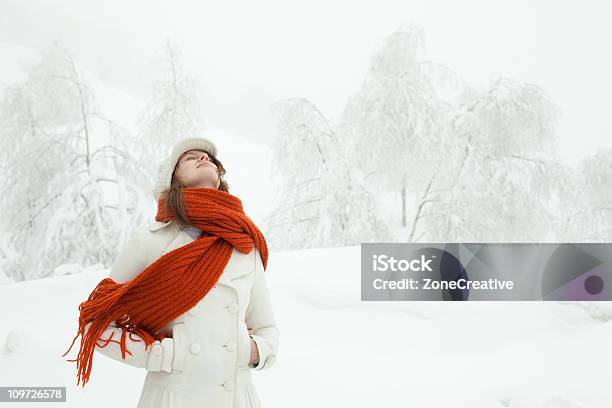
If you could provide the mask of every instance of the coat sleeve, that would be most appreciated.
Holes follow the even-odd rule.
[[[269,368],[275,362],[278,349],[280,332],[276,324],[275,318],[272,307],[270,293],[268,288],[261,258],[258,250],[255,249],[256,262],[254,282],[251,291],[250,301],[246,311],[245,319],[248,328],[252,329],[251,336],[256,344],[259,352],[259,360],[258,364],[251,364],[250,367],[256,370],[261,370],[265,368]]]
[[[147,351],[143,338],[133,333],[127,333],[125,338],[126,348],[131,354],[127,353],[123,357],[119,341],[122,335],[122,329],[111,323],[97,341],[95,351],[121,362],[135,367],[144,368],[148,371],[159,371],[172,372],[172,367],[174,350],[173,337],[167,337],[160,341],[156,341]],[[135,278],[146,266],[145,248],[143,238],[144,230],[137,226],[132,231],[130,237],[116,259],[109,276],[113,280],[119,283],[125,283]]]

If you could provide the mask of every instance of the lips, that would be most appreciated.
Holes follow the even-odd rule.
[[[197,167],[199,167],[203,165],[211,166],[212,165],[208,162],[202,162],[204,163],[200,163]]]

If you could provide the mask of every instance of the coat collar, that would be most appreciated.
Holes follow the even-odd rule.
[[[150,224],[149,229],[151,231],[156,231],[165,227],[171,224],[172,222],[172,220],[167,222],[154,221],[154,222]]]

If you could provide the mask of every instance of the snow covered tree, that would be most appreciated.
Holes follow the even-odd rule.
[[[420,27],[402,27],[388,37],[374,55],[368,72],[360,90],[351,98],[346,107],[341,121],[340,130],[347,142],[348,155],[359,161],[359,165],[370,185],[376,188],[375,192],[392,189],[401,195],[401,226],[408,227],[408,207],[410,203],[409,190],[417,193],[426,191],[436,178],[443,178],[453,167],[457,146],[445,129],[446,118],[454,107],[437,94],[443,77],[459,83],[445,88],[463,88],[451,70],[423,60],[424,34]],[[435,82],[433,73],[440,74]]]
[[[156,54],[153,58],[150,65],[154,68],[153,74],[155,79],[152,85],[152,96],[139,118],[139,137],[132,148],[139,160],[151,176],[148,183],[152,186],[157,173],[157,165],[169,152],[171,148],[178,140],[189,137],[200,137],[205,128],[201,113],[199,91],[199,85],[193,78],[189,76],[183,64],[183,57],[178,47],[168,39],[165,44]]]
[[[7,275],[16,281],[51,276],[57,267],[65,263],[78,263],[84,266],[98,265],[107,266],[113,261],[117,247],[117,238],[125,226],[120,223],[128,213],[135,214],[135,207],[109,202],[109,192],[120,183],[116,177],[119,164],[113,157],[126,156],[104,140],[125,136],[125,130],[102,115],[97,108],[94,93],[75,62],[65,50],[56,44],[45,52],[39,62],[29,68],[25,82],[5,89],[0,106],[0,150],[2,170],[5,176],[0,183],[0,206],[4,214],[1,229],[9,241],[4,243],[3,264]]]
[[[566,176],[569,181],[561,196],[562,224],[563,228],[560,232],[561,240],[569,242],[610,242],[612,238],[612,190],[610,186],[610,180],[612,176],[612,150],[608,149],[584,158],[578,164],[568,167]]]
[[[274,209],[267,219],[265,228],[269,235],[270,246],[278,250],[354,245],[364,241],[387,235],[385,227],[376,217],[371,197],[351,170],[354,166],[347,162],[342,146],[331,125],[318,109],[305,98],[294,98],[278,102],[274,107],[279,117],[272,161],[272,171],[275,183],[279,188],[274,199]]]
[[[554,225],[559,223],[558,204],[561,183],[564,179],[564,169],[557,161],[555,127],[557,110],[545,91],[534,85],[518,83],[508,79],[499,79],[487,93],[466,99],[463,107],[451,118],[449,132],[465,147],[454,174],[444,186],[438,189],[429,209],[423,215],[423,231],[433,240],[466,242],[514,242],[542,241],[554,237]]]

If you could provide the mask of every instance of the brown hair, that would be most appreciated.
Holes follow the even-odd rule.
[[[178,164],[178,160],[172,175],[171,188],[164,192],[165,197],[168,208],[175,218],[175,221],[180,227],[185,228],[191,226],[188,218],[186,215],[182,192],[182,189],[186,187],[180,184],[175,177],[176,168]],[[220,180],[218,190],[226,192],[229,192],[229,187],[227,182],[222,177],[225,175],[226,171],[221,162],[213,155],[210,152],[206,151],[211,161],[217,166],[217,170]],[[202,151],[202,149],[191,149],[194,150],[198,150]],[[182,154],[179,160],[182,158]]]

